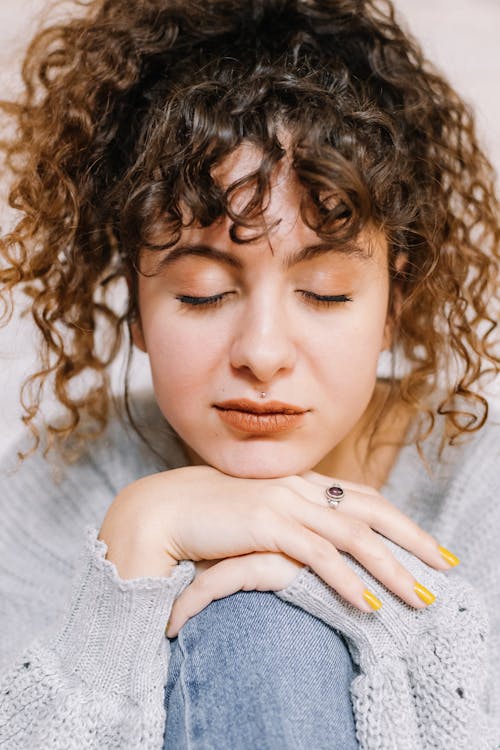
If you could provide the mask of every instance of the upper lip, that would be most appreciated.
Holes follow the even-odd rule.
[[[302,413],[308,410],[295,405],[278,401],[260,402],[255,402],[248,399],[237,399],[216,403],[214,406],[221,409],[234,410],[257,413],[261,414],[278,413],[285,413],[289,414]]]

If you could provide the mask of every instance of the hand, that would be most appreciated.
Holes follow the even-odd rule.
[[[324,490],[337,480],[309,471],[300,476],[292,476],[279,480],[309,501],[318,505],[329,514],[339,514],[334,544],[336,550],[348,552],[391,590],[412,606],[419,608],[426,606],[413,589],[415,582],[411,575],[397,562],[374,532],[378,532],[419,557],[432,567],[445,571],[452,566],[443,558],[436,541],[370,486],[341,481],[346,496],[335,511],[326,505]],[[242,590],[278,591],[289,586],[303,565],[282,552],[268,553],[257,552],[216,561],[197,563],[195,579],[182,593],[174,603],[166,632],[169,637],[175,637],[185,622],[203,609],[212,601]],[[370,611],[370,606],[363,606],[346,592],[342,594],[338,584],[332,583],[334,562],[333,552],[325,547],[324,565],[330,565],[329,575],[320,573],[321,561],[305,563],[360,610]],[[342,576],[342,567],[349,572],[349,579],[354,575],[343,562],[338,568],[338,574]],[[336,522],[333,517],[327,519],[329,527]],[[318,554],[323,554],[323,546],[318,545]],[[323,537],[331,539],[324,528]],[[339,561],[335,557],[335,567]]]
[[[168,575],[179,560],[212,561],[211,567],[201,571],[177,600],[172,611],[169,634],[178,632],[180,625],[214,599],[223,597],[242,589],[278,590],[290,584],[300,567],[307,565],[344,598],[363,611],[373,611],[364,596],[367,589],[339,552],[347,552],[389,589],[414,608],[426,606],[414,592],[414,578],[393,556],[378,534],[383,535],[411,552],[433,567],[444,570],[450,567],[441,555],[436,541],[374,490],[364,486],[341,482],[347,495],[337,510],[330,509],[324,497],[324,489],[335,480],[315,473],[271,479],[245,479],[228,476],[209,466],[185,467],[144,478],[130,485],[115,499],[104,521],[99,537],[108,544],[108,558],[116,564],[120,576]]]

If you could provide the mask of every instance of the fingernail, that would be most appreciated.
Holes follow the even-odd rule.
[[[382,606],[382,602],[371,592],[366,588],[363,594],[363,597],[367,603],[371,606],[373,610],[379,610]]]
[[[438,546],[438,550],[446,562],[452,567],[454,567],[460,563],[460,559],[450,551],[442,546]]]
[[[435,600],[436,596],[420,583],[416,582],[414,585],[414,591],[425,604],[428,605],[432,604]]]
[[[171,623],[170,618],[166,626],[165,630],[165,634],[167,638],[172,638],[176,636],[174,628],[171,628]],[[170,627],[170,631],[169,633],[169,629]]]

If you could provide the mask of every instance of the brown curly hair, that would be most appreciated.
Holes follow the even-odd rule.
[[[15,133],[1,143],[11,174],[10,206],[21,212],[16,228],[2,239],[1,300],[5,303],[4,322],[12,314],[12,290],[19,288],[29,295],[29,310],[42,336],[41,367],[21,388],[24,420],[39,440],[35,422],[45,385],[50,382],[68,417],[64,423],[47,425],[52,442],[59,443],[80,432],[86,414],[98,435],[107,423],[110,404],[108,366],[118,353],[128,323],[136,313],[136,281],[140,250],[172,247],[188,222],[207,226],[226,213],[232,221],[231,238],[240,242],[239,229],[257,226],[268,197],[273,169],[286,152],[278,135],[286,128],[293,168],[304,189],[303,217],[319,236],[340,245],[370,222],[383,229],[390,246],[390,272],[404,294],[394,342],[411,366],[397,384],[397,395],[429,419],[419,439],[431,431],[436,413],[444,416],[451,439],[481,427],[487,416],[487,400],[477,393],[477,383],[486,371],[499,372],[500,363],[493,339],[500,264],[498,207],[492,168],[477,143],[471,110],[425,59],[418,45],[397,23],[392,3],[371,0],[164,0],[90,0],[81,14],[42,30],[30,44],[23,67],[23,98],[0,105]],[[263,154],[259,169],[225,189],[213,177],[214,168],[244,140],[258,146]],[[441,401],[431,409],[425,397],[436,390],[438,373],[453,364],[455,375]],[[129,282],[128,309],[116,311],[110,293],[120,278]],[[243,187],[251,192],[245,207],[236,212],[233,199]],[[79,394],[73,386],[85,372],[94,375]],[[403,252],[408,259],[403,272],[396,272],[396,257]]]

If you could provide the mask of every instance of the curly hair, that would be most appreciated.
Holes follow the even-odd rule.
[[[439,413],[445,419],[450,440],[483,426],[489,404],[476,390],[483,373],[500,371],[493,338],[499,289],[500,235],[493,169],[478,145],[472,113],[443,77],[428,63],[417,43],[400,28],[389,0],[143,0],[90,0],[81,13],[39,32],[29,47],[23,66],[24,93],[18,100],[0,105],[15,133],[1,143],[11,176],[10,205],[21,213],[16,227],[2,239],[0,280],[5,322],[12,315],[12,292],[17,288],[28,294],[30,312],[41,334],[40,367],[22,386],[23,419],[39,441],[35,423],[45,386],[50,382],[68,419],[46,426],[54,444],[80,433],[84,414],[96,428],[83,437],[98,435],[106,425],[110,404],[108,367],[119,351],[127,324],[137,312],[137,268],[141,250],[172,247],[187,224],[207,226],[225,214],[231,219],[231,239],[241,243],[240,228],[257,227],[269,195],[271,173],[286,153],[279,135],[286,129],[292,166],[305,192],[301,211],[309,227],[340,247],[369,222],[381,228],[388,240],[392,280],[403,289],[394,345],[410,365],[397,384],[397,396],[428,419],[418,438],[424,440]],[[257,146],[263,155],[259,168],[226,188],[214,179],[214,168],[244,140]],[[118,312],[109,294],[120,279],[129,281],[127,310]],[[438,374],[452,368],[446,394],[431,407],[426,397],[437,389]],[[237,212],[234,199],[244,187],[247,201]],[[399,254],[408,258],[403,271],[396,271]],[[86,372],[92,375],[78,391],[74,386]]]

